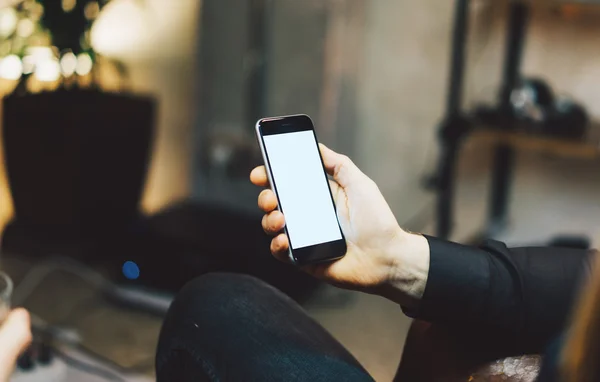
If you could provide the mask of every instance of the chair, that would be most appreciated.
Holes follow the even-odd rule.
[[[414,321],[408,335],[395,381],[400,382],[410,381],[427,382],[493,382],[497,381],[510,382],[534,382],[539,374],[541,363],[541,357],[537,355],[528,355],[513,357],[499,357],[493,340],[489,342],[479,340],[477,345],[457,332],[453,332],[447,328],[420,321]]]

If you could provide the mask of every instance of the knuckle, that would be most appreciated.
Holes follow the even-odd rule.
[[[340,158],[337,166],[336,167],[335,172],[338,176],[339,175],[343,174],[349,171],[354,165],[354,164],[351,159],[347,156],[342,154],[340,154]]]
[[[349,167],[350,166],[354,163],[352,161],[348,156],[344,155],[341,155],[340,160],[340,166],[339,164],[340,169]]]

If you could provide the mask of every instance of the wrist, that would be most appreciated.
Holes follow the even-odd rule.
[[[390,265],[387,278],[381,290],[381,295],[408,308],[412,308],[416,306],[423,296],[427,282],[430,262],[430,253],[429,244],[427,240],[423,235],[410,233],[401,230],[397,237],[388,250],[388,254],[390,261]]]

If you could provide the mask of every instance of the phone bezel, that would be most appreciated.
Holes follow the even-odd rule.
[[[256,124],[256,131],[270,185],[277,198],[278,210],[285,214],[280,202],[276,184],[273,179],[271,170],[269,157],[264,144],[264,136],[306,131],[312,131],[315,141],[318,147],[318,141],[312,121],[307,115],[291,115],[289,116],[273,117],[260,119]],[[347,248],[345,237],[338,218],[337,220],[342,239],[301,248],[293,249],[292,242],[286,226],[284,230],[290,244],[290,249],[288,255],[291,261],[298,265],[302,265],[311,264],[335,260],[343,257],[346,252]],[[331,190],[322,157],[319,150],[319,156],[322,166],[324,179],[327,183],[331,201],[337,216],[337,210]]]

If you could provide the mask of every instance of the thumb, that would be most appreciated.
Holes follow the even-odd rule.
[[[23,309],[14,309],[8,316],[4,322],[0,327],[0,381],[7,381],[14,367],[19,356],[29,345],[32,339],[30,324],[30,317],[28,312]]]
[[[330,149],[323,144],[319,144],[321,153],[326,171],[329,175],[333,176],[334,180],[341,186],[345,188],[353,182],[364,175],[357,166],[353,163],[351,159],[345,155],[340,154]]]

